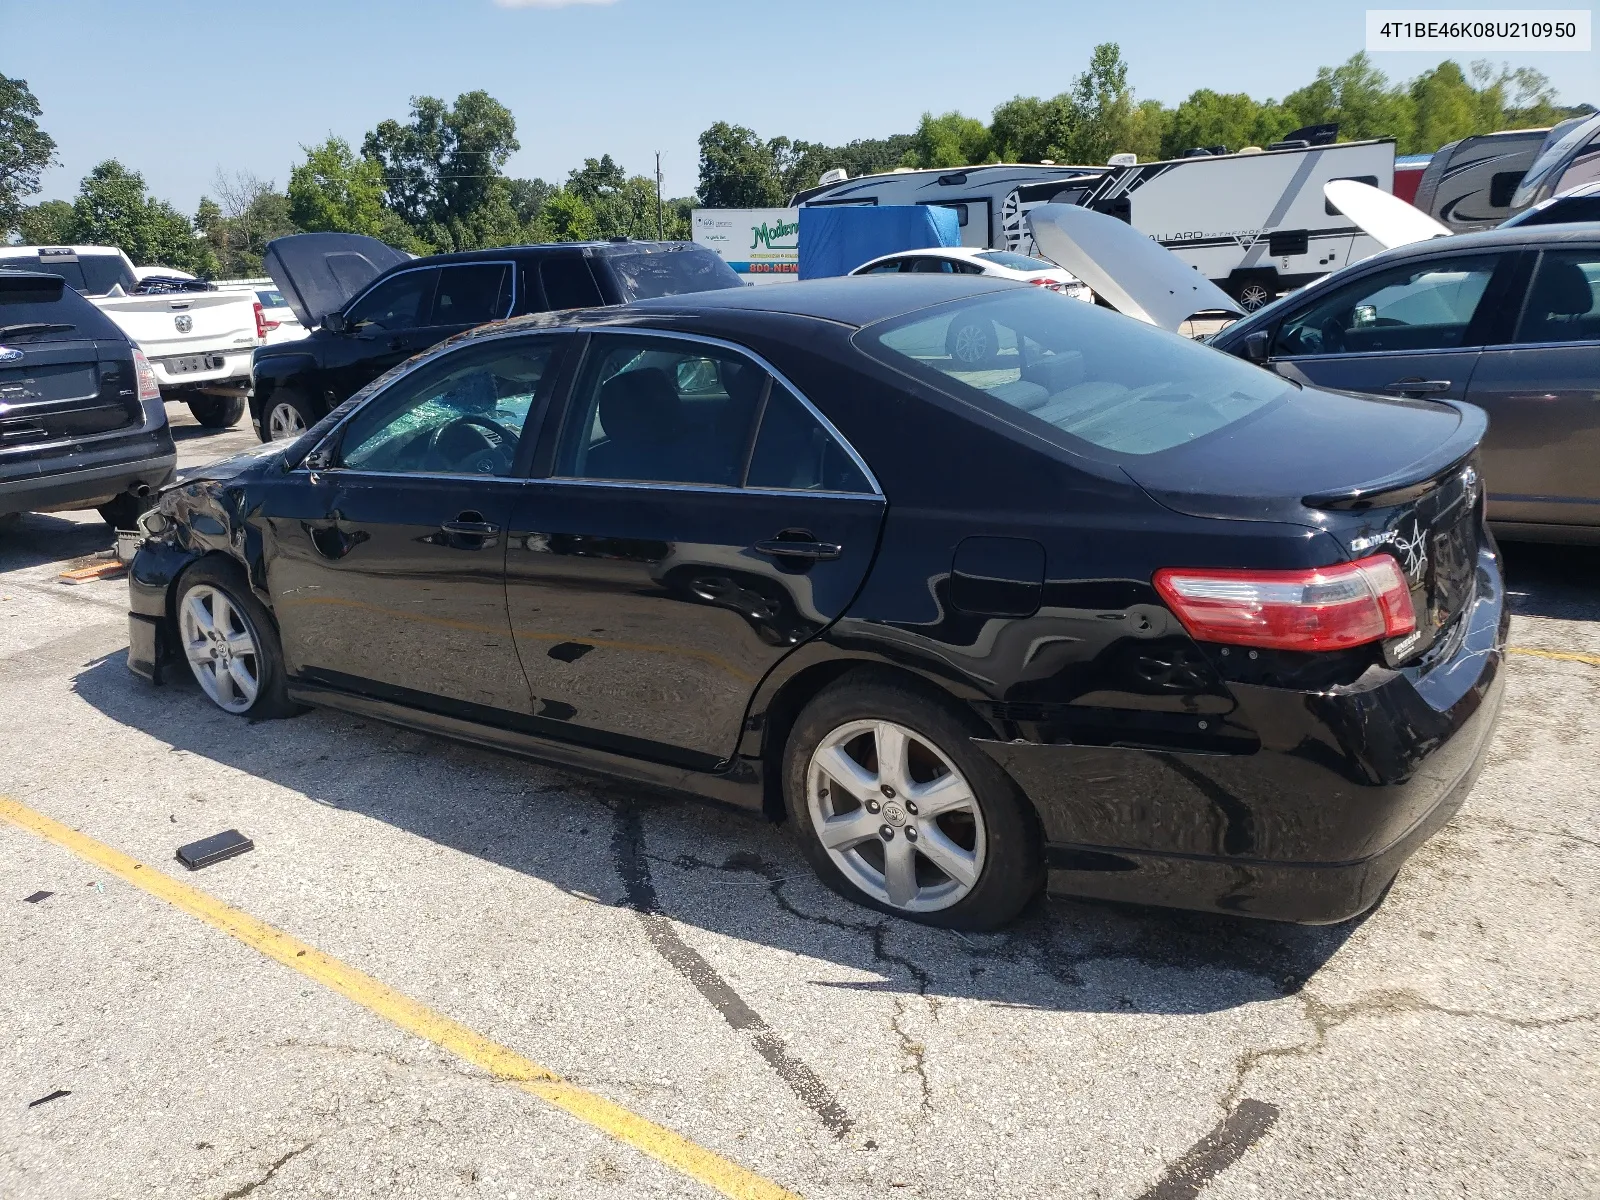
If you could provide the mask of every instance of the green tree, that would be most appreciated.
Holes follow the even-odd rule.
[[[42,172],[54,163],[56,142],[38,126],[37,119],[43,112],[25,80],[9,78],[0,73],[0,238],[17,228],[23,214],[23,200],[40,192]]]
[[[74,207],[74,236],[83,243],[120,247],[135,264],[170,266],[203,275],[213,275],[217,265],[205,240],[198,237],[190,220],[166,202],[149,196],[142,174],[129,170],[116,160],[107,160],[96,166],[82,182]]]
[[[1017,96],[995,108],[990,127],[991,144],[999,159],[1007,162],[1034,163],[1051,158],[1065,145],[1075,123],[1076,113],[1069,96],[1062,95],[1047,99]]]
[[[787,201],[771,145],[762,142],[749,128],[717,122],[700,135],[699,190],[706,206],[717,208],[752,208],[781,206]]]
[[[1192,147],[1222,145],[1234,152],[1248,145],[1264,146],[1289,131],[1291,118],[1272,100],[1258,101],[1243,93],[1222,94],[1208,89],[1198,89],[1172,110],[1162,141],[1163,157],[1177,157]]]
[[[431,249],[398,216],[385,208],[382,168],[375,161],[356,155],[346,140],[332,135],[320,145],[304,148],[306,160],[292,168],[287,191],[288,218],[299,229],[310,232],[352,232],[374,237],[411,252],[427,252]]]
[[[510,196],[502,170],[510,155],[520,148],[511,112],[482,89],[460,95],[452,105],[430,96],[413,97],[409,122],[385,120],[365,136],[362,153],[381,168],[386,206],[432,241],[457,250],[476,248],[505,224],[497,210],[503,203],[509,210]]]
[[[1479,130],[1486,116],[1491,123],[1503,117],[1502,105],[1491,102],[1494,112],[1485,112],[1481,97],[1456,62],[1447,61],[1412,80],[1407,90],[1412,109],[1412,120],[1401,153],[1421,145],[1436,148]]]
[[[936,116],[930,112],[924,112],[914,135],[912,145],[902,160],[903,165],[924,168],[954,167],[996,161],[989,129],[982,121],[953,111]]]
[[[1359,52],[1336,68],[1320,68],[1314,82],[1286,96],[1281,104],[1291,123],[1290,128],[1329,122],[1339,123],[1341,139],[1352,140],[1393,136],[1402,148],[1414,144],[1412,100],[1404,89],[1391,87],[1386,76],[1375,67],[1365,52]]]
[[[544,205],[558,188],[538,177],[532,180],[518,179],[508,179],[508,194],[510,203],[519,221],[525,226],[532,226],[537,220]]]
[[[534,231],[534,241],[593,241],[598,235],[598,225],[594,210],[580,197],[562,189],[552,194],[544,204]]]
[[[18,225],[22,243],[26,245],[70,245],[76,243],[76,216],[72,203],[60,200],[51,200],[23,208]]]
[[[1052,157],[1074,163],[1089,165],[1104,163],[1113,153],[1123,152],[1133,130],[1135,106],[1133,94],[1127,83],[1128,68],[1116,43],[1103,43],[1094,47],[1088,69],[1077,77],[1069,94],[1074,115],[1071,129]]]
[[[277,192],[272,181],[263,181],[248,172],[242,171],[229,175],[219,169],[212,184],[220,199],[202,198],[194,222],[196,227],[209,243],[218,262],[219,275],[230,278],[255,277],[262,273],[265,247],[273,239],[300,231],[290,215],[290,198],[284,193]]]

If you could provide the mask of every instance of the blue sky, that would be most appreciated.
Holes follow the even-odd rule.
[[[1053,94],[1065,88],[1100,40],[1121,43],[1137,95],[1174,103],[1199,86],[1278,97],[1362,48],[1364,4],[1340,3],[1018,0],[1003,4],[938,0],[816,0],[782,5],[761,0],[629,0],[508,5],[489,0],[389,0],[385,3],[201,0],[0,0],[0,72],[27,79],[44,107],[43,125],[57,139],[62,166],[49,172],[44,198],[70,198],[92,164],[112,156],[143,172],[154,191],[191,213],[218,168],[248,170],[283,185],[301,147],[335,132],[358,144],[364,132],[385,117],[404,117],[413,93],[445,96],[481,87],[512,108],[523,147],[508,166],[513,174],[559,180],[585,157],[609,152],[631,171],[648,172],[659,148],[669,195],[693,190],[698,133],[718,118],[750,126],[760,133],[835,143],[913,129],[921,111],[957,109],[986,118],[995,105],[1017,94]],[[1593,52],[1490,57],[1544,70],[1568,102],[1600,102],[1600,77]],[[1375,57],[1391,77],[1410,77],[1439,56],[1390,53]]]

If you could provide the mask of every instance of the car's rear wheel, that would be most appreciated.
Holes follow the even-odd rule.
[[[218,429],[231,427],[239,421],[247,407],[244,396],[212,396],[202,395],[191,398],[186,402],[194,418],[204,427]]]
[[[239,570],[205,559],[182,576],[176,603],[179,645],[198,684],[215,705],[232,714],[259,717],[288,716],[296,710],[285,694],[286,677],[281,644],[269,613],[251,593]]]
[[[1044,877],[1039,839],[1028,804],[1004,772],[970,743],[974,732],[951,709],[896,681],[849,675],[819,695],[801,712],[786,747],[784,778],[787,812],[808,858],[824,882],[840,894],[866,906],[928,924],[971,930],[991,929],[1010,921],[1038,891]]]
[[[999,340],[997,328],[993,322],[985,318],[958,317],[949,328],[946,339],[946,354],[962,367],[969,369],[985,369],[993,364],[999,351]]]
[[[261,430],[262,440],[267,442],[293,440],[315,423],[316,418],[308,401],[294,392],[280,391],[271,400],[262,415]]]

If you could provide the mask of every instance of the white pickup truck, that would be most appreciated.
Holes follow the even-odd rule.
[[[137,272],[125,254],[117,248],[86,246],[48,247],[0,246],[0,268],[36,270],[58,275],[100,309],[146,354],[165,399],[184,401],[200,424],[219,429],[236,424],[245,410],[250,384],[250,367],[253,350],[267,340],[261,305],[250,292],[218,291],[179,272],[162,273],[144,267]]]

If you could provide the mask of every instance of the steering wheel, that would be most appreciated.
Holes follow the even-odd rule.
[[[430,466],[487,474],[504,474],[510,471],[517,439],[509,430],[489,418],[475,415],[462,415],[438,427],[429,438],[425,457]]]

